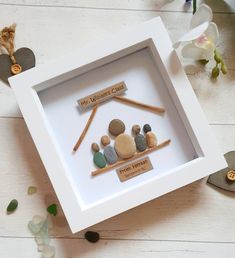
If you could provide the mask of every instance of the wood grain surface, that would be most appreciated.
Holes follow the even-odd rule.
[[[60,208],[58,218],[53,219],[52,243],[56,246],[56,258],[104,258],[108,257],[119,258],[125,257],[130,258],[181,257],[186,258],[190,257],[235,258],[235,237],[234,230],[235,198],[234,194],[225,192],[206,185],[206,178],[198,181],[94,226],[89,229],[100,232],[101,241],[96,244],[91,244],[84,240],[84,231],[72,235]],[[0,0],[0,28],[13,23],[17,22],[16,49],[25,46],[33,49],[37,60],[37,65],[71,52],[87,44],[91,41],[101,40],[114,32],[137,24],[157,16],[161,16],[173,41],[177,39],[188,29],[192,8],[188,6],[183,6],[183,0],[122,0],[118,1],[110,0]],[[1,175],[0,186],[0,258],[27,258],[42,257],[36,250],[36,245],[27,227],[28,221],[36,214],[44,215],[48,202],[56,201],[56,197],[18,107],[12,90],[0,81],[0,171]],[[214,12],[214,20],[218,24],[221,36],[218,48],[223,54],[224,58],[227,63],[229,71],[227,76],[221,76],[216,83],[209,78],[210,68],[196,65],[192,61],[181,59],[195,92],[221,148],[224,153],[235,149],[235,9],[235,0],[206,0],[202,2],[210,4]],[[5,210],[8,203],[12,198],[17,198],[19,202],[19,209],[13,214],[7,217]],[[38,186],[38,192],[31,196],[27,196],[27,188],[31,185]]]

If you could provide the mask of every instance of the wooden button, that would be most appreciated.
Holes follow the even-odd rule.
[[[227,178],[229,181],[233,181],[234,183],[235,179],[235,170],[229,170],[231,171],[227,172]]]
[[[18,64],[14,64],[11,66],[11,70],[12,74],[16,75],[17,74],[21,73],[22,71],[22,67]]]

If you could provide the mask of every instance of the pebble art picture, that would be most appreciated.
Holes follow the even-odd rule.
[[[126,124],[119,118],[114,118],[109,122],[108,127],[109,135],[104,135],[91,144],[91,149],[93,153],[93,160],[96,170],[92,171],[90,175],[94,176],[98,175],[123,165],[128,161],[132,161],[168,145],[172,141],[169,139],[159,144],[158,145],[157,136],[153,131],[151,125],[147,123],[142,126],[138,124],[135,124],[130,128],[131,134],[126,133]],[[78,100],[79,106],[83,112],[87,109],[92,108],[90,116],[81,134],[73,148],[73,153],[75,153],[81,145],[84,138],[92,123],[99,106],[104,102],[111,99],[126,105],[134,106],[138,108],[147,110],[150,112],[156,113],[160,115],[164,114],[165,108],[154,106],[131,99],[121,95],[128,89],[124,81],[101,90]],[[123,89],[118,93],[117,89]],[[116,94],[113,94],[113,90],[115,90]],[[112,139],[114,138],[112,143]],[[151,167],[150,163],[149,167]]]

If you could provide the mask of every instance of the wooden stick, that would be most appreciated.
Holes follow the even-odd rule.
[[[98,107],[98,105],[96,105],[92,110],[92,112],[83,131],[74,147],[73,148],[73,152],[76,152],[79,147],[81,144],[89,128],[94,117]]]
[[[106,172],[117,167],[126,163],[130,161],[132,161],[143,156],[152,152],[160,149],[170,144],[171,140],[169,139],[156,146],[145,150],[146,151],[136,153],[133,157],[123,160],[121,160],[117,162],[116,163],[100,169],[96,170],[91,173],[92,176],[95,176]]]
[[[120,96],[114,96],[113,98],[117,100],[125,103],[130,104],[141,107],[142,108],[148,109],[149,110],[153,112],[162,113],[166,112],[165,111],[165,109],[163,108],[149,105],[133,100]]]

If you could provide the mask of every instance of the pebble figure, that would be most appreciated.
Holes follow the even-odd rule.
[[[145,136],[139,133],[139,134],[136,135],[134,141],[135,139],[135,142],[137,150],[141,152],[147,149],[147,144]]]
[[[111,140],[110,140],[109,136],[105,135],[101,137],[101,141],[102,145],[106,148],[104,148],[104,153],[103,151],[106,160],[108,164],[112,164],[116,163],[116,162],[118,159],[117,153],[116,152],[112,146],[110,144]]]
[[[92,143],[91,147],[94,153],[93,160],[96,166],[100,168],[104,168],[105,167],[107,163],[106,164],[106,160],[103,154],[99,151],[100,149],[98,144],[96,143]]]
[[[152,132],[147,132],[146,135],[146,139],[148,147],[151,148],[157,146],[157,139],[156,135]]]
[[[117,162],[118,158],[117,154],[115,150],[112,146],[108,145],[104,148],[104,155],[108,164],[113,164]]]

